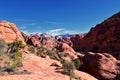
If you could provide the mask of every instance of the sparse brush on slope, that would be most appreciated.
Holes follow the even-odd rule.
[[[76,66],[74,62],[72,61],[68,61],[64,60],[62,61],[61,61],[63,68],[63,69],[62,73],[70,76],[70,80],[72,80],[72,78],[77,79],[75,80],[80,80],[80,77],[77,77],[74,72],[74,71],[76,68]]]
[[[61,61],[62,57],[65,57],[60,51],[55,48],[51,49],[52,50],[45,48],[47,47],[41,46],[36,48],[36,53],[35,53],[37,56],[44,57],[48,56],[52,59],[56,60]]]
[[[7,45],[5,41],[2,39],[0,39],[0,54],[4,53],[4,49],[5,49]]]
[[[3,74],[3,75],[7,73],[8,74],[15,73],[13,74],[18,74],[23,72],[24,71],[19,71],[18,68],[21,67],[22,67],[22,54],[20,50],[21,49],[25,47],[25,45],[23,45],[21,41],[15,40],[17,41],[15,41],[12,43],[8,44],[8,48],[7,52],[0,56],[7,59],[4,60],[3,58],[4,62],[4,66],[0,68],[0,73]]]

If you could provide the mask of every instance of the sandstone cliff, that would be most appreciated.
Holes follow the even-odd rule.
[[[101,23],[92,28],[91,29],[87,35],[83,38],[80,40],[79,41],[77,48],[74,49],[78,51],[82,51],[89,52],[87,51],[100,52],[105,52],[110,53],[115,56],[119,55],[120,53],[120,48],[119,50],[120,44],[120,12],[107,19]]]

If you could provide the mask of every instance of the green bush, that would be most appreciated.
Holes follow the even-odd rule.
[[[5,41],[2,39],[0,39],[0,54],[4,53],[4,50],[6,47],[7,46]]]
[[[22,63],[22,55],[21,48],[24,48],[25,46],[26,45],[22,44],[22,41],[19,41],[17,40],[13,42],[9,44],[8,43],[8,48],[7,52],[3,54],[0,56],[2,60],[3,58],[4,66],[2,67],[0,67],[0,74],[3,75],[12,74],[10,73],[15,74],[22,74],[23,71],[18,69],[18,68],[23,66]]]
[[[17,41],[13,41],[15,42],[9,44],[9,47],[10,51],[8,52],[9,60],[9,67],[11,68],[15,68],[19,67],[19,63],[21,63],[22,57],[22,52],[21,54],[20,49],[25,47],[25,45],[21,43],[23,42],[21,41],[15,40]]]
[[[77,59],[73,60],[73,61],[75,65],[76,69],[79,69],[82,64],[83,63],[79,60],[81,59]]]
[[[75,75],[73,71],[75,68],[75,66],[73,62],[71,60],[71,62],[63,60],[62,62],[63,68],[63,73],[64,73],[70,76],[70,78],[75,78]]]
[[[37,49],[36,55],[42,57],[42,56],[46,56],[47,54],[47,49],[44,47],[42,46],[38,48]]]
[[[13,41],[15,42],[9,44],[9,52],[7,54],[9,59],[8,63],[6,67],[15,71],[16,71],[18,67],[22,67],[22,54],[20,50],[20,49],[25,47],[25,45],[21,43],[23,42],[21,41],[15,40],[17,41]]]
[[[35,47],[33,46],[28,46],[28,51],[31,51],[29,52],[35,54]]]

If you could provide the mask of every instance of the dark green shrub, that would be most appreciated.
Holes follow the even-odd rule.
[[[35,47],[33,46],[28,46],[28,51],[31,51],[29,52],[35,54]]]
[[[75,65],[76,69],[79,69],[82,64],[83,63],[79,60],[81,59],[77,59],[73,60],[73,61]]]
[[[117,59],[120,60],[120,54],[119,54]]]

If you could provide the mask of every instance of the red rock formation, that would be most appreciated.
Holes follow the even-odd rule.
[[[71,40],[70,41],[70,37],[64,36],[66,37],[62,37],[57,40],[59,42],[65,43],[69,45],[71,48],[73,45],[73,44]]]
[[[83,59],[83,67],[86,71],[87,72],[100,80],[119,80],[120,78],[120,76],[117,75],[120,75],[120,61],[116,60],[112,55],[105,53],[95,53],[89,52],[83,57],[82,61]]]
[[[22,37],[21,33],[17,28],[15,24],[5,21],[0,21],[0,38],[4,39],[6,42],[12,42],[16,40],[16,39],[20,40],[25,44],[23,36]]]
[[[120,48],[119,50],[120,44],[120,12],[116,14],[106,20],[100,24],[96,25],[95,27],[91,29],[89,33],[83,38],[80,40],[78,45],[75,49],[79,51],[86,51],[101,52],[105,52],[110,53],[116,56],[119,54],[120,54]]]
[[[64,54],[68,55],[67,56],[67,58],[65,59],[69,60],[73,60],[77,58],[78,58],[78,54],[79,56],[83,56],[83,55],[79,53],[79,54],[73,50],[74,49],[67,44],[65,43],[59,43],[57,47],[58,50]]]
[[[73,49],[75,49],[75,50],[79,47],[80,41],[85,35],[86,34],[75,34],[77,35],[73,35],[70,39],[72,41],[73,45],[73,47],[72,45]]]
[[[40,41],[42,46],[43,46],[49,49],[52,49],[56,47],[57,43],[53,38],[49,37],[42,37],[41,35],[41,40]]]
[[[22,32],[21,33],[23,37],[25,42],[27,42],[28,41],[30,36]]]
[[[39,36],[36,34],[29,36],[28,40],[27,41],[28,44],[32,45],[38,47],[36,46],[40,46],[40,36]],[[25,40],[27,39],[26,37]]]
[[[56,40],[51,37],[47,36],[41,36],[40,34],[40,36],[37,34],[35,34],[28,36],[27,35],[23,33],[24,34],[22,34],[27,44],[28,44],[32,45],[36,47],[41,46],[43,46],[49,49],[55,48],[57,44],[57,42],[55,41]]]

